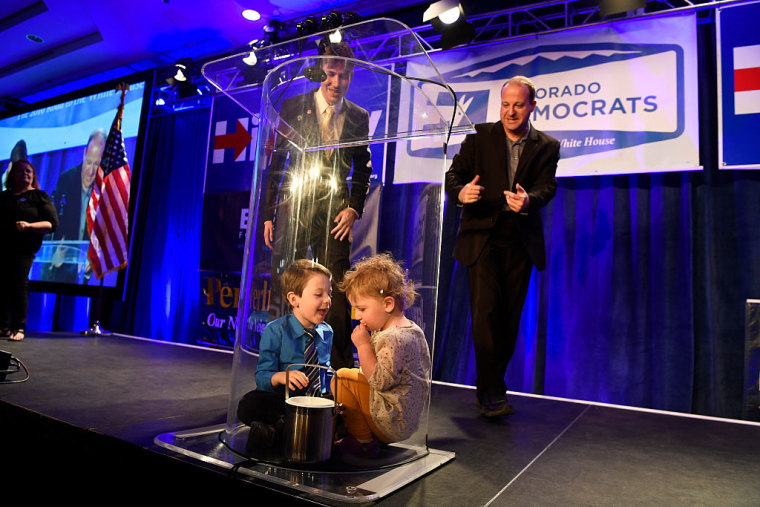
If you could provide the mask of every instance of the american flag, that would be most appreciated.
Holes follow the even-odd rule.
[[[87,211],[87,224],[90,240],[88,259],[94,275],[99,278],[110,272],[126,267],[128,254],[128,217],[131,174],[121,132],[121,124],[126,88],[121,88],[121,102],[106,142],[106,146],[96,177]]]

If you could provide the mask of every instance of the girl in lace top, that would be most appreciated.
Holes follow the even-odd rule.
[[[373,458],[379,454],[379,443],[388,443],[407,439],[417,430],[430,388],[430,355],[423,331],[413,322],[404,316],[404,310],[413,304],[417,294],[400,265],[389,254],[381,254],[361,260],[347,273],[340,287],[346,294],[360,323],[353,331],[351,338],[358,351],[360,369],[340,368],[334,380],[339,386],[333,388],[337,401],[345,406],[343,416],[349,435],[335,444],[345,453]]]

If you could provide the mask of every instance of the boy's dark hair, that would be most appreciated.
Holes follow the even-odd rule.
[[[332,279],[332,274],[327,268],[318,263],[311,260],[304,259],[300,259],[294,261],[283,273],[281,277],[281,288],[283,296],[287,301],[287,294],[292,292],[301,297],[305,287],[311,278],[316,274],[320,274]]]

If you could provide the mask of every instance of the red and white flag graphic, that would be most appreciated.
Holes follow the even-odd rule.
[[[733,47],[734,74],[734,98],[735,106],[734,115],[760,113],[760,45],[749,45],[751,46]]]

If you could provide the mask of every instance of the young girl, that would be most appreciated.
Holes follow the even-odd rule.
[[[417,430],[424,405],[430,391],[430,355],[422,329],[404,316],[404,310],[413,304],[417,294],[401,266],[385,253],[361,260],[347,273],[340,287],[346,294],[360,323],[354,330],[351,338],[358,352],[361,369],[340,368],[334,381],[333,391],[338,402],[344,405],[344,420],[349,434],[335,444],[344,452],[365,457],[376,457],[379,452],[379,442],[386,443],[407,439]]]

